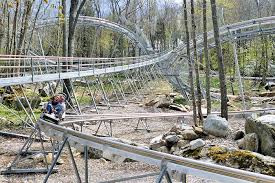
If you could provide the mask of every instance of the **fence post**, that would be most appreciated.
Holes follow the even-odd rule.
[[[33,59],[31,57],[31,67],[32,73],[31,71],[32,77],[32,83],[34,80],[34,70],[33,63]]]
[[[61,74],[60,65],[60,59],[58,58],[57,62],[58,60],[58,66],[57,70],[59,74],[59,80],[61,78]]]

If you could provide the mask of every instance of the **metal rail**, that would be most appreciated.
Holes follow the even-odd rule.
[[[172,72],[179,72],[179,69],[175,70],[176,61],[186,53],[185,44],[182,44],[173,50],[169,50],[161,53],[139,57],[119,58],[112,59],[110,58],[104,58],[100,59],[96,58],[80,58],[52,57],[10,56],[6,56],[4,55],[0,56],[0,69],[4,73],[0,75],[3,79],[0,80],[0,86],[6,86],[55,80],[97,75],[120,72],[160,63],[162,64],[161,68],[168,74]],[[246,21],[226,26],[220,28],[221,36],[224,41],[250,36],[257,36],[261,33],[265,32],[270,34],[275,32],[270,30],[270,26],[274,26],[275,22],[275,16],[272,17],[268,17]],[[109,24],[113,24],[112,26],[118,27],[119,25],[106,20],[87,17],[81,17],[87,24],[90,20],[92,23],[96,22],[101,25]],[[202,36],[198,36],[198,50],[203,50],[203,41]],[[213,46],[213,32],[209,32],[208,36],[210,47]],[[53,24],[56,20],[54,19],[47,22]],[[229,36],[229,31],[234,33],[233,36]],[[241,30],[241,34],[235,32]],[[259,24],[261,25],[261,29],[259,31]],[[47,21],[43,23],[46,25]]]
[[[105,19],[94,17],[84,16],[80,16],[77,23],[78,24],[80,25],[101,27],[113,30],[127,36],[132,42],[138,45],[138,46],[145,54],[152,53],[152,51],[153,51],[151,46],[147,44],[147,41],[143,39],[144,38],[140,36],[135,33],[131,30],[126,27],[111,21]],[[51,19],[46,19],[41,21],[37,23],[36,29],[39,29],[48,26],[56,25],[56,24],[59,20],[59,18],[49,18]]]
[[[181,173],[186,174],[194,175],[204,177],[211,179],[215,179],[224,182],[232,183],[239,182],[256,182],[271,183],[275,182],[275,177],[260,174],[237,169],[222,166],[214,164],[190,159],[168,154],[154,151],[146,149],[140,147],[136,147],[121,143],[85,134],[47,122],[41,119],[38,122],[40,129],[48,135],[54,138],[64,139],[70,142],[71,145],[81,144],[85,147],[89,146],[97,149],[105,151],[138,161],[149,164],[154,165],[161,167],[165,161],[167,169],[177,171]]]

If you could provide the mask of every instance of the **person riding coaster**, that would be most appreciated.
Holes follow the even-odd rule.
[[[49,102],[44,106],[43,113],[41,117],[43,119],[51,121],[57,124],[59,124],[59,122],[65,119],[65,111],[66,107],[65,102],[66,95],[64,94],[59,94],[54,96],[53,96]]]

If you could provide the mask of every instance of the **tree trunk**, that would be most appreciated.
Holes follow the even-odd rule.
[[[187,54],[189,70],[189,80],[191,91],[191,96],[193,107],[193,120],[195,125],[197,125],[197,118],[196,105],[196,101],[194,89],[193,76],[193,63],[191,59],[190,48],[190,42],[189,33],[188,22],[187,11],[187,7],[186,0],[183,0],[184,12],[184,22],[185,26],[186,40]]]
[[[227,98],[227,92],[225,76],[224,69],[223,55],[222,54],[221,46],[219,33],[219,29],[217,19],[216,4],[216,0],[211,0],[211,4],[212,16],[213,25],[215,44],[216,48],[218,65],[219,75],[220,84],[221,100],[221,117],[228,119],[228,115]]]
[[[67,40],[68,42],[67,35],[67,17],[66,13],[67,9],[66,4],[66,0],[62,0],[62,12],[64,20],[63,25],[62,23],[63,37],[63,56],[66,57],[68,56],[68,47]]]
[[[24,13],[22,19],[22,26],[21,28],[19,40],[17,50],[17,54],[22,54],[22,50],[26,35],[30,20],[29,21],[31,14],[32,6],[34,1],[28,0],[26,0],[24,6]]]
[[[199,65],[197,55],[197,49],[196,34],[196,30],[194,10],[194,0],[191,0],[191,14],[192,30],[193,48],[193,58],[195,65],[195,73],[196,79],[197,95],[198,99],[197,103],[198,109],[199,123],[202,123],[203,119],[203,117],[201,107],[202,103],[201,105],[202,96],[200,84],[199,71]]]
[[[14,54],[14,55],[16,54],[16,50],[17,44],[16,45],[17,29],[17,21],[18,17],[19,5],[20,1],[16,1],[16,6],[14,16],[13,22],[12,35],[12,40],[11,38],[12,43],[10,45],[10,53]],[[13,46],[13,50],[12,48]]]
[[[69,30],[68,39],[68,49],[67,51],[68,57],[73,57],[74,45],[74,38],[75,30],[78,18],[83,7],[86,1],[87,0],[83,0],[80,5],[79,4],[79,0],[71,0],[71,4],[69,16],[69,27],[68,32]],[[68,97],[72,92],[72,86],[69,79],[64,79],[64,83],[65,85],[63,89],[63,90],[67,95]],[[67,90],[64,90],[66,86]],[[79,7],[77,6],[79,5]]]
[[[204,46],[204,55],[206,67],[205,73],[206,71],[206,90],[207,108],[207,114],[210,114],[211,112],[211,104],[210,87],[210,63],[208,51],[208,47],[207,32],[207,18],[206,14],[207,10],[207,5],[206,0],[203,0],[203,28]]]

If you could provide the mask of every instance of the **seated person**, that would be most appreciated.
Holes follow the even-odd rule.
[[[65,107],[66,109],[65,102],[65,97],[62,95],[57,95],[53,97],[52,98],[47,104],[44,108],[44,114],[40,117],[45,118],[47,118],[55,122],[56,124],[59,121],[64,119],[65,117]]]
[[[58,99],[58,103],[55,107],[55,116],[61,120],[63,120],[65,117],[65,111],[66,107],[65,102],[65,97],[62,95],[60,95]]]
[[[47,104],[46,108],[45,109],[45,113],[50,114],[54,113],[55,112],[55,108],[58,103],[60,99],[59,100],[60,96],[55,96],[51,98],[51,99]]]

